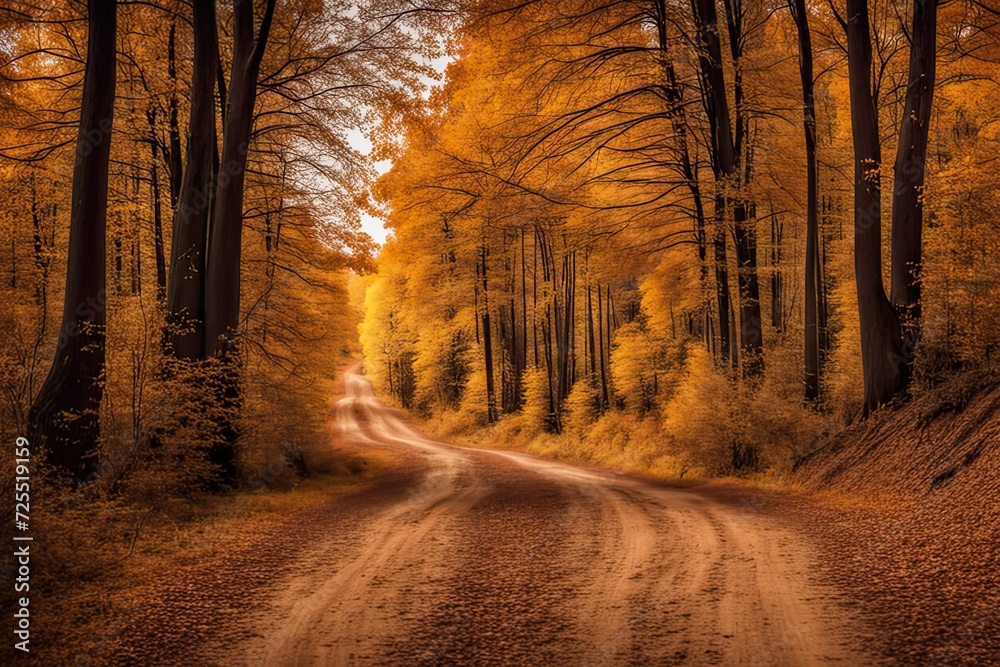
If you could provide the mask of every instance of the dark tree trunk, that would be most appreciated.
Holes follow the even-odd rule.
[[[826,362],[832,349],[832,338],[829,326],[829,316],[830,312],[829,299],[830,284],[827,275],[827,242],[821,221],[820,233],[819,292],[818,316],[819,342],[820,355],[819,360],[819,372],[821,379]]]
[[[743,375],[749,379],[759,377],[763,371],[762,323],[760,305],[759,283],[757,269],[757,245],[755,207],[750,203],[741,200],[734,208],[734,230],[738,272],[740,319],[740,352],[743,358]]]
[[[539,364],[538,335],[537,317],[538,309],[537,280],[538,256],[538,249],[539,243],[537,227],[533,239],[533,273],[532,312],[533,350],[533,359],[535,368],[538,368]]]
[[[527,305],[526,282],[526,267],[525,242],[525,229],[521,227],[521,313],[522,317],[521,346],[521,354],[519,368],[519,383],[524,373],[527,367],[528,342],[527,325]],[[519,395],[522,390],[519,386]]]
[[[920,287],[920,271],[922,260],[922,195],[936,72],[936,21],[938,0],[913,0],[912,43],[909,64],[908,84],[896,155],[892,210],[891,300],[898,313],[902,327],[907,364],[912,367],[914,349],[918,341],[921,316]]]
[[[227,103],[227,92],[224,69],[220,56],[217,60],[216,67],[216,76],[217,90],[219,102],[220,117],[220,121],[224,128],[226,119]]]
[[[563,325],[561,371],[561,387],[560,398],[563,402],[570,394],[575,377],[575,251],[564,256],[563,262],[565,303],[563,314]]]
[[[730,327],[731,335],[730,342],[732,354],[732,369],[735,370],[739,369],[740,359],[740,350],[735,327]],[[735,308],[730,300],[731,310],[730,315],[731,320],[735,321]]]
[[[714,0],[691,0],[701,46],[699,53],[700,77],[703,101],[709,120],[712,143],[712,163],[716,181],[715,223],[716,227],[714,238],[716,289],[719,314],[720,353],[724,364],[729,364],[731,355],[730,344],[731,338],[729,317],[731,300],[728,279],[728,264],[726,248],[726,220],[725,211],[731,185],[735,175],[735,160],[732,130],[722,62],[722,54],[717,13]]]
[[[157,299],[160,303],[164,303],[166,299],[166,284],[167,278],[166,271],[162,216],[162,207],[159,178],[158,157],[158,143],[156,133],[156,108],[151,106],[147,111],[147,118],[150,128],[151,174],[151,195],[153,206],[154,249],[157,279]]]
[[[721,176],[729,177],[733,175],[735,161],[732,129],[724,77],[721,46],[717,13],[714,0],[692,0],[700,40],[702,44],[699,54],[699,61],[704,89],[705,104],[708,108],[712,130],[713,154],[717,161],[716,167]]]
[[[33,231],[33,240],[34,262],[39,274],[39,280],[36,286],[35,295],[35,305],[43,306],[46,302],[50,263],[50,259],[45,250],[45,241],[42,226],[42,213],[39,208],[34,176],[31,180],[31,212]]]
[[[881,196],[879,172],[881,167],[881,154],[875,108],[870,81],[872,58],[867,0],[847,0],[847,29],[848,67],[855,166],[854,200],[855,216],[855,263],[861,334],[864,387],[864,415],[890,400],[906,387],[906,365],[901,355],[901,333],[898,317],[886,296],[882,280],[881,233]]]
[[[267,0],[260,26],[255,36],[253,0],[236,0],[233,4],[233,59],[229,90],[219,95],[226,95],[225,123],[223,127],[222,150],[211,217],[205,275],[204,356],[220,360],[216,380],[216,391],[224,412],[218,423],[219,432],[209,457],[219,468],[225,481],[233,481],[236,475],[237,414],[241,403],[238,366],[235,356],[240,310],[240,278],[243,231],[243,186],[253,124],[254,105],[257,98],[257,77],[274,14],[275,0]],[[401,395],[406,396],[403,368],[399,368],[399,384]],[[218,75],[218,57],[216,63],[205,67]]]
[[[182,153],[180,137],[178,114],[176,57],[176,23],[172,21],[168,41],[168,76],[171,83],[171,89],[168,104],[169,175],[172,207],[176,208],[179,198],[182,182]],[[214,15],[214,3],[212,9]]]
[[[654,3],[660,55],[666,80],[664,94],[668,103],[668,112],[678,153],[680,172],[684,179],[692,198],[695,210],[695,233],[701,272],[702,282],[707,281],[708,276],[707,253],[707,240],[705,226],[704,206],[694,163],[691,159],[688,143],[688,125],[683,96],[683,88],[678,82],[674,65],[668,50],[668,42],[667,27],[670,20],[669,13],[665,0],[658,0]]]
[[[590,352],[590,367],[589,371],[592,378],[596,377],[597,372],[596,361],[597,359],[593,316],[592,297],[592,291],[589,283],[587,286],[587,299],[586,310],[589,348]]]
[[[122,295],[122,272],[123,268],[122,257],[122,240],[120,234],[116,234],[113,241],[114,251],[114,260],[113,264],[114,268],[114,291],[116,295]]]
[[[234,349],[239,319],[244,179],[256,97],[257,78],[273,15],[275,0],[268,0],[259,30],[255,37],[253,0],[236,0],[234,4],[234,50],[220,168],[209,243],[205,297],[205,352],[207,356],[225,355]]]
[[[753,171],[750,120],[746,113],[742,75],[743,33],[744,12],[742,0],[724,0],[733,68],[733,93],[736,128],[734,146],[733,180],[736,191],[732,197],[735,247],[738,271],[740,322],[740,351],[743,358],[743,375],[748,378],[755,378],[763,372],[763,345],[757,261],[756,207],[748,198]],[[722,107],[718,111],[728,113],[728,108]],[[721,100],[727,100],[724,93]]]
[[[553,332],[558,330],[558,326],[553,325],[553,302],[557,299],[554,269],[544,231],[538,226],[536,237],[538,241],[543,273],[543,297],[545,301],[545,318],[542,323],[543,354],[545,359],[549,405],[549,427],[558,433],[560,429],[560,420],[557,383],[555,375],[557,365],[553,348]],[[552,301],[545,297],[551,294]]]
[[[556,394],[555,398],[556,412],[561,415],[562,400],[565,395],[565,378],[566,354],[564,320],[565,298],[561,303],[559,297],[560,282],[556,275],[554,258],[550,252],[549,259],[552,268],[553,302],[554,319],[553,332],[554,330]],[[566,281],[566,263],[564,255],[561,268],[562,287],[565,291]]]
[[[178,358],[192,360],[204,359],[205,285],[205,259],[213,191],[213,153],[216,142],[214,99],[214,77],[218,51],[214,2],[195,2],[194,7],[194,56],[187,152],[187,163],[174,215],[168,291],[167,295],[168,349]]]
[[[771,216],[771,318],[772,327],[779,333],[784,331],[784,309],[782,253],[783,233],[783,223],[779,222],[777,217],[772,207]]]
[[[487,389],[487,413],[488,423],[494,423],[497,418],[497,414],[492,346],[491,325],[489,309],[488,288],[488,278],[487,249],[484,244],[481,250],[482,274],[482,285],[484,302],[482,317],[483,340],[485,369]]]
[[[811,402],[819,398],[820,386],[819,305],[822,286],[819,244],[818,179],[818,164],[816,150],[816,126],[811,36],[805,0],[791,0],[789,6],[797,31],[800,74],[803,98],[803,115],[806,155],[807,179],[807,216],[805,262],[805,316],[804,339],[805,379],[805,398]]]
[[[604,317],[604,312],[600,282],[597,286],[598,326],[598,359],[600,371],[601,391],[601,413],[609,407],[609,395],[605,364]]]
[[[731,339],[730,331],[731,327],[729,316],[731,296],[728,275],[728,261],[726,245],[725,205],[723,196],[720,191],[716,196],[715,207],[715,227],[713,243],[717,305],[719,313],[719,329],[720,345],[719,349],[723,365],[729,366],[732,354],[730,343]]]
[[[219,433],[210,452],[210,460],[220,469],[224,482],[232,481],[236,475],[236,458],[235,443],[238,437],[237,416],[241,403],[238,362],[235,356],[240,306],[240,292],[244,181],[255,105],[258,73],[272,22],[275,0],[267,0],[260,26],[255,36],[253,1],[235,0],[233,8],[233,55],[230,85],[227,93],[221,157],[216,185],[207,250],[204,307],[204,356],[220,360],[215,379],[215,390],[224,414],[218,422]],[[400,367],[399,386],[405,397],[407,384]]]
[[[105,354],[106,292],[105,282],[108,175],[116,81],[116,32],[117,4],[115,0],[88,0],[88,49],[74,170],[65,298],[61,330],[51,369],[32,406],[29,417],[28,436],[33,446],[44,446],[49,462],[75,476],[78,483],[86,481],[97,468],[96,451],[100,437],[100,411]]]

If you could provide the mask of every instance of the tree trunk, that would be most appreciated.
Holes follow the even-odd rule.
[[[267,0],[259,31],[255,38],[253,0],[235,0],[233,8],[233,31],[234,39],[231,79],[228,92],[221,154],[206,257],[204,340],[204,356],[221,361],[214,379],[215,390],[224,415],[218,421],[218,435],[210,451],[210,459],[221,471],[224,482],[232,481],[236,475],[235,442],[238,436],[237,417],[241,402],[238,365],[235,356],[240,306],[241,252],[242,243],[244,182],[256,96],[257,79],[273,16],[275,0]],[[399,387],[404,396],[405,381],[400,367]]]
[[[589,283],[587,286],[587,300],[586,309],[589,349],[590,351],[590,367],[589,371],[592,378],[596,377],[597,372],[596,361],[596,347],[593,317],[592,296],[592,291]]]
[[[731,326],[729,317],[731,296],[728,278],[728,261],[726,245],[725,212],[725,205],[724,196],[719,192],[716,197],[715,228],[713,240],[717,303],[719,314],[719,329],[720,345],[719,350],[723,365],[728,366],[731,360],[730,333]]]
[[[809,402],[818,399],[820,390],[819,302],[822,283],[819,246],[818,165],[816,150],[816,127],[811,36],[805,0],[791,0],[789,6],[797,31],[800,74],[803,98],[803,114],[806,155],[807,179],[807,216],[805,262],[805,314],[804,337],[805,380],[805,397]]]
[[[218,182],[208,249],[205,301],[205,356],[225,356],[234,349],[240,309],[241,247],[243,223],[243,196],[245,172],[256,97],[257,78],[273,15],[275,0],[267,0],[265,11],[258,33],[255,38],[253,0],[235,0],[234,5],[234,39],[233,60]]]
[[[734,207],[734,232],[738,274],[740,321],[740,352],[743,358],[743,376],[749,379],[759,377],[763,371],[762,323],[760,305],[759,283],[757,269],[757,246],[755,208],[752,204],[745,201],[739,201]]]
[[[75,476],[77,483],[86,481],[97,468],[96,451],[100,437],[100,410],[105,354],[106,292],[105,280],[108,176],[116,81],[116,38],[117,4],[115,0],[88,0],[88,48],[74,170],[65,297],[61,331],[51,369],[35,400],[29,415],[28,436],[33,446],[44,446],[49,462]]]
[[[216,138],[214,99],[214,77],[218,51],[214,2],[195,2],[194,7],[194,57],[186,166],[174,215],[168,291],[167,296],[168,349],[178,358],[192,360],[205,359],[204,339],[205,307],[205,259],[213,191],[213,154]]]
[[[147,114],[150,123],[151,135],[150,147],[151,151],[151,196],[153,204],[154,248],[157,279],[157,300],[162,304],[166,299],[166,286],[167,280],[162,218],[162,209],[158,165],[158,148],[155,130],[155,111],[152,107]]]
[[[912,39],[907,90],[896,154],[892,211],[891,300],[899,315],[904,339],[903,344],[908,367],[912,367],[914,349],[918,341],[921,315],[920,290],[920,270],[922,259],[922,195],[936,72],[936,21],[938,0],[913,0]]]
[[[783,223],[779,222],[772,207],[771,214],[771,316],[772,327],[779,333],[784,332],[784,309],[782,253],[783,233]]]
[[[521,231],[521,311],[522,318],[521,345],[521,356],[519,360],[519,370],[518,377],[520,382],[527,367],[528,342],[527,323],[527,305],[526,282],[526,267],[525,242],[525,230],[522,226]],[[521,387],[518,388],[519,398],[521,395]]]
[[[538,324],[537,320],[538,306],[537,283],[538,253],[539,242],[538,235],[538,230],[536,227],[533,242],[533,268],[532,313],[533,351],[534,368],[538,368],[539,364],[538,335]]]
[[[700,82],[703,89],[703,101],[709,120],[712,143],[712,160],[716,183],[715,221],[716,227],[714,238],[716,286],[719,315],[720,351],[724,365],[730,363],[730,290],[728,282],[728,266],[725,235],[726,217],[725,212],[735,171],[735,162],[732,127],[728,107],[717,14],[714,0],[692,0],[699,37],[703,47],[699,48]]]
[[[176,22],[172,22],[169,33],[168,44],[168,75],[171,85],[171,89],[168,104],[169,175],[172,206],[176,209],[182,184],[182,154],[179,127],[178,112],[176,58]],[[212,11],[214,15],[214,3],[213,3]]]
[[[484,303],[482,318],[483,338],[487,392],[487,413],[488,423],[495,423],[497,416],[493,360],[492,353],[492,345],[491,326],[489,310],[487,249],[485,245],[481,248],[482,276],[482,284]]]
[[[847,23],[848,67],[855,169],[854,197],[855,219],[855,264],[861,335],[864,387],[864,416],[890,400],[906,386],[906,364],[901,362],[901,335],[898,317],[886,296],[882,280],[881,236],[881,197],[880,182],[881,154],[875,108],[870,82],[872,55],[867,0],[847,0]]]
[[[604,320],[603,305],[600,282],[597,286],[598,326],[598,359],[600,370],[601,392],[601,412],[604,412],[609,406],[609,395],[605,361],[604,326]]]
[[[733,94],[736,126],[733,152],[734,158],[732,178],[735,191],[732,201],[740,313],[740,351],[743,358],[743,375],[748,378],[757,378],[763,371],[763,346],[757,261],[756,206],[748,199],[749,187],[752,179],[753,153],[750,141],[750,120],[746,114],[742,76],[743,30],[743,0],[724,0],[733,68]],[[721,106],[717,113],[728,113],[728,108]],[[721,100],[727,100],[724,93]]]

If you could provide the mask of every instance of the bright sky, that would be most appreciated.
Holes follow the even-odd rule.
[[[375,218],[362,212],[362,229],[366,232],[380,245],[384,244],[388,231],[384,226],[384,221],[380,218]],[[433,59],[430,63],[438,74],[438,79],[424,78],[423,82],[428,86],[425,96],[430,92],[430,87],[441,85],[446,67],[451,62],[452,58],[448,56]],[[352,147],[366,155],[371,151],[372,144],[360,130],[354,129],[347,134]],[[384,160],[375,164],[379,175],[386,173],[392,166],[391,160]]]
[[[380,245],[384,243],[388,232],[385,228],[383,219],[371,216],[366,213],[361,214],[362,230],[366,232]],[[365,154],[370,152],[372,144],[360,130],[354,129],[348,133],[348,138],[353,148]],[[390,160],[384,160],[375,164],[379,175],[386,173],[391,168],[392,164]]]

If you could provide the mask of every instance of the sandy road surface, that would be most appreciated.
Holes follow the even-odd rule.
[[[343,434],[367,445],[397,450],[421,471],[391,503],[385,503],[349,541],[331,527],[329,545],[321,537],[275,585],[281,589],[255,617],[263,620],[254,637],[225,648],[225,663],[259,665],[482,664],[593,665],[601,664],[866,665],[876,661],[863,653],[866,632],[839,602],[837,594],[810,579],[814,556],[801,534],[756,511],[752,502],[723,501],[706,492],[661,487],[624,476],[581,469],[512,453],[474,450],[438,444],[415,431],[377,401],[366,379],[352,372],[346,377],[347,395],[336,408]]]

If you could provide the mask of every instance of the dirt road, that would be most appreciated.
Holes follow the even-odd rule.
[[[663,487],[624,476],[587,470],[507,452],[473,450],[436,443],[414,430],[376,399],[367,380],[351,372],[346,378],[347,396],[336,406],[339,426],[350,439],[396,451],[420,470],[397,497],[366,520],[354,539],[346,540],[333,529],[297,559],[293,570],[274,585],[281,590],[257,616],[263,625],[252,639],[227,648],[226,662],[257,665],[442,664],[693,664],[752,665],[871,664],[877,661],[863,653],[866,629],[846,612],[835,591],[814,582],[810,575],[815,556],[801,535],[738,498],[720,499],[710,492]]]

